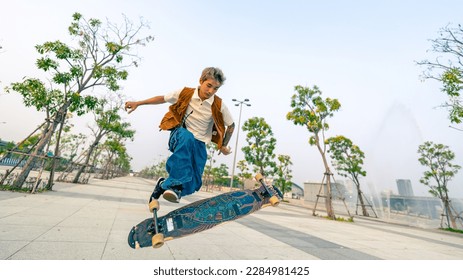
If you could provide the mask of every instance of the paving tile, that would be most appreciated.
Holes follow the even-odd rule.
[[[245,218],[223,224],[203,232],[167,242],[159,249],[145,248],[136,251],[127,245],[127,236],[132,226],[151,216],[148,210],[147,200],[155,182],[133,177],[125,177],[111,180],[91,180],[90,184],[84,185],[67,184],[58,182],[54,191],[40,194],[15,194],[0,191],[0,258],[24,260],[51,259],[75,260],[79,259],[96,260],[307,260],[361,260],[365,259],[408,260],[463,260],[463,238],[458,234],[448,233],[433,229],[424,229],[393,224],[377,219],[356,217],[354,223],[338,222],[312,216],[312,211],[303,205],[296,206],[283,203],[276,207],[268,207]],[[182,199],[180,204],[173,204],[161,199],[160,215],[199,199],[209,197],[218,193],[199,192]]]
[[[105,243],[109,235],[110,229],[100,229],[88,227],[54,227],[39,237],[36,241],[47,242],[56,242],[60,241],[65,242],[78,242]]]
[[[30,243],[27,241],[13,241],[9,240],[7,241],[0,241],[0,260],[5,260],[7,259]]]
[[[32,242],[23,248],[9,259],[15,260],[97,260],[101,259],[105,243],[74,242]]]

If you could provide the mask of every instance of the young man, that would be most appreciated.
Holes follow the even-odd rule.
[[[203,70],[197,89],[187,87],[163,96],[157,96],[141,101],[129,101],[125,103],[125,108],[130,114],[141,105],[170,103],[172,104],[162,120],[159,127],[163,130],[171,130],[168,146],[172,154],[166,162],[166,169],[169,175],[167,178],[160,178],[157,183],[150,199],[158,199],[161,195],[170,202],[179,202],[181,196],[189,195],[199,190],[202,184],[202,176],[207,159],[206,144],[211,141],[215,143],[222,154],[227,155],[231,153],[230,149],[227,145],[232,135],[234,128],[233,119],[228,109],[221,99],[215,94],[225,81],[225,76],[219,68],[210,67]]]

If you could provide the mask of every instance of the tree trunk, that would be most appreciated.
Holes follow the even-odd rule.
[[[445,211],[447,216],[447,220],[448,226],[454,229],[457,229],[456,219],[451,210],[450,201],[447,195],[447,193],[444,202]]]
[[[78,183],[81,175],[88,166],[89,163],[92,155],[94,151],[97,146],[103,135],[98,135],[95,140],[90,147],[83,165],[80,167],[76,175],[73,180],[73,183]]]
[[[57,127],[61,122],[62,119],[64,119],[67,109],[67,104],[58,111],[53,120],[52,125],[48,124],[42,134],[37,146],[36,147],[33,152],[29,157],[22,169],[22,171],[17,178],[13,183],[13,186],[16,187],[21,188],[25,181],[29,175],[31,170],[34,168],[36,161],[36,156],[43,153],[44,148],[50,141]]]
[[[58,124],[55,120],[52,125],[47,125],[45,130],[42,134],[40,139],[36,147],[32,153],[27,160],[25,164],[22,168],[21,172],[13,183],[13,187],[21,188],[29,175],[31,170],[34,168],[36,161],[36,156],[43,153],[44,148],[50,140]]]
[[[357,184],[356,188],[357,186],[357,193],[358,197],[362,210],[363,216],[367,216],[368,217],[369,215],[366,209],[366,207],[364,202],[362,193],[359,186]]]
[[[104,171],[103,169],[103,174],[102,179],[108,180],[109,178],[109,174],[111,166],[112,159],[113,157],[113,153],[110,153],[108,158],[107,163],[105,166]]]
[[[16,165],[10,169],[7,170],[5,175],[1,181],[0,180],[0,185],[3,185],[5,181],[8,177],[20,164],[25,158],[27,156],[23,155],[25,156],[22,156]],[[45,128],[46,131],[49,125],[48,121],[46,121],[43,123],[31,133],[22,141],[18,144],[16,144],[14,148],[11,150],[15,150],[30,137],[35,134],[35,132],[45,125],[46,125]],[[13,153],[10,150],[6,155],[1,158],[0,161],[6,158]],[[36,143],[31,149],[37,145],[39,143]]]
[[[357,177],[355,176],[353,176],[354,181],[353,179],[355,186],[356,184],[357,192],[358,200],[359,200],[362,210],[363,216],[364,216],[368,217],[369,215],[366,209],[365,203],[363,199],[363,194],[360,188],[360,184]]]
[[[328,162],[327,162],[325,153],[322,148],[321,148],[318,134],[315,134],[316,145],[321,155],[324,164],[325,170],[326,181],[325,198],[325,205],[327,213],[327,216],[333,219],[335,218],[334,211],[332,205],[331,178],[332,174],[329,167]]]
[[[48,180],[47,190],[52,190],[52,189],[54,183],[54,179],[56,162],[56,157],[59,156],[59,152],[61,135],[63,128],[65,119],[64,116],[61,120],[60,124],[60,128],[58,134],[55,150],[54,155],[52,161],[50,172],[49,181]]]
[[[334,211],[332,206],[332,202],[331,183],[331,175],[332,175],[329,169],[329,167],[326,171],[326,176],[327,178],[325,203],[327,214],[327,216],[333,219],[335,218]]]

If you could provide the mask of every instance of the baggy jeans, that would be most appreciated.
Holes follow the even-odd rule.
[[[200,189],[202,185],[202,176],[207,159],[206,147],[205,143],[194,138],[193,134],[185,128],[179,127],[171,131],[169,142],[169,150],[173,153],[167,160],[166,165],[166,169],[169,175],[162,184],[162,189],[168,189],[174,186],[183,185],[182,196],[191,194]]]

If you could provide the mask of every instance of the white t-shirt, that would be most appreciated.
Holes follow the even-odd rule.
[[[199,96],[198,88],[195,88],[195,90],[186,112],[187,118],[185,122],[187,129],[194,135],[195,139],[199,140],[207,144],[211,141],[213,124],[212,111],[211,107],[214,100],[214,96],[202,101]],[[224,126],[230,126],[234,121],[227,107],[223,101],[221,107],[221,113],[223,114]],[[164,96],[164,100],[169,103],[174,104],[178,99],[183,87],[182,89],[172,92]]]

